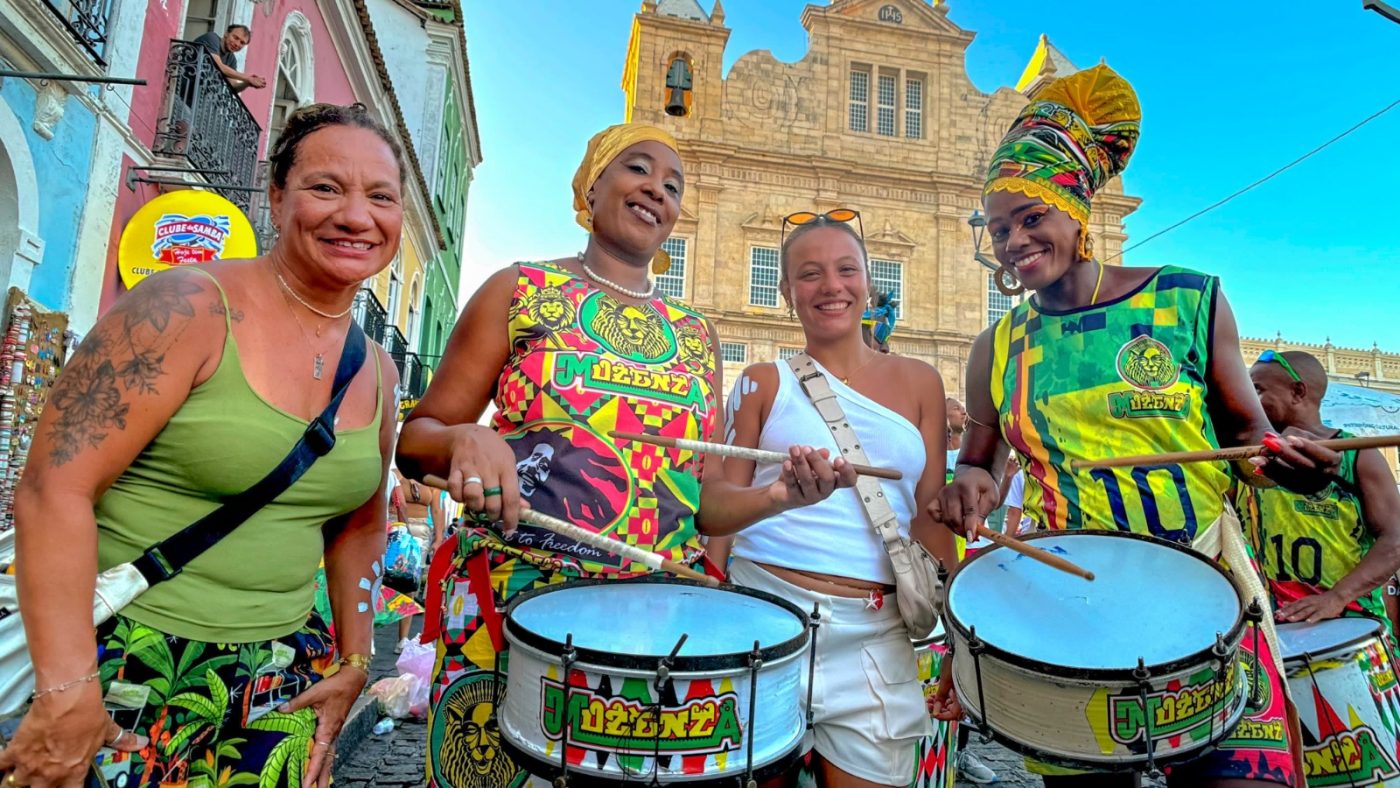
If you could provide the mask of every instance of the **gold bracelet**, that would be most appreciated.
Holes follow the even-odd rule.
[[[355,668],[363,672],[367,675],[370,674],[371,658],[363,654],[348,654],[341,657],[337,664],[341,667],[347,667]]]

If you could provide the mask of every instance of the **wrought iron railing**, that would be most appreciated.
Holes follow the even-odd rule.
[[[44,0],[42,1],[63,24],[78,43],[84,47],[99,66],[106,67],[105,54],[109,22],[112,9],[112,0]]]
[[[401,379],[401,385],[406,400],[416,400],[421,399],[427,387],[430,370],[421,357],[415,353],[406,353]]]
[[[387,311],[370,289],[362,288],[357,294],[353,307],[353,315],[355,320],[363,329],[367,337],[376,342],[385,344],[386,330],[389,326]]]
[[[203,45],[172,39],[167,60],[165,105],[154,142],[153,153],[183,157],[211,183],[228,184],[242,189],[215,189],[246,211],[250,209],[255,181],[260,127],[214,63],[212,54]]]
[[[267,192],[270,175],[270,163],[265,160],[257,162],[254,186],[260,190],[252,193],[250,217],[258,244],[259,255],[268,253],[277,241],[278,232],[272,221],[270,201]]]
[[[408,343],[398,326],[388,326],[385,333],[385,337],[382,343],[385,349],[393,360],[398,370],[402,382],[406,377],[406,358],[409,353]]]

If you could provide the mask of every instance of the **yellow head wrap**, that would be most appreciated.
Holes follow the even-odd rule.
[[[603,171],[618,155],[631,146],[644,141],[657,141],[678,152],[676,140],[668,133],[660,128],[643,124],[626,123],[612,126],[596,134],[589,140],[584,157],[572,181],[573,197],[573,207],[576,213],[576,222],[591,234],[591,209],[586,198],[587,193]]]

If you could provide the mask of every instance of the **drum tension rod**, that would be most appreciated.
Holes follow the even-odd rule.
[[[1213,684],[1217,687],[1225,681],[1233,677],[1233,673],[1227,670],[1230,664],[1227,660],[1230,654],[1229,648],[1225,643],[1223,633],[1217,632],[1215,645],[1211,649],[1212,654],[1217,658],[1217,676]],[[1218,694],[1222,696],[1222,701],[1213,700],[1210,709],[1210,740],[1215,741],[1216,718],[1218,714],[1218,706],[1223,700],[1223,693],[1213,689],[1213,695]]]
[[[977,637],[975,625],[970,628],[968,646],[969,653],[973,658],[977,686],[978,704],[980,712],[977,724],[978,733],[983,744],[991,740],[991,727],[988,720],[989,716],[986,699],[983,689],[983,681],[980,663],[980,655],[986,651],[986,643]]]
[[[1139,657],[1137,666],[1133,671],[1133,675],[1138,684],[1139,688],[1146,730],[1147,774],[1150,779],[1157,780],[1163,778],[1163,773],[1157,768],[1155,758],[1155,738],[1153,730],[1153,717],[1148,698],[1148,690],[1150,686],[1151,671],[1146,668],[1144,659]]]
[[[553,782],[554,788],[567,788],[569,784],[569,773],[568,754],[570,728],[569,705],[570,688],[572,684],[570,675],[571,669],[577,658],[577,654],[573,646],[572,633],[567,633],[564,646],[564,650],[561,656],[561,677],[565,686],[560,755],[560,773]]]
[[[806,721],[807,729],[812,730],[814,723],[814,714],[812,706],[814,683],[816,652],[815,640],[821,617],[819,603],[814,603],[812,611],[809,615],[809,682],[806,705]]]
[[[653,759],[652,764],[652,787],[661,785],[659,778],[663,701],[665,688],[671,682],[670,673],[678,653],[688,638],[688,633],[682,633],[670,653],[658,662],[654,684],[655,696],[656,700],[653,706],[653,723],[655,727]]]
[[[749,698],[748,722],[745,734],[747,755],[746,756],[746,767],[744,776],[746,788],[757,788],[757,782],[753,775],[754,724],[757,695],[757,682],[758,674],[763,664],[760,641],[755,640],[749,658],[751,676]]]
[[[1251,703],[1262,703],[1263,697],[1262,678],[1260,666],[1259,635],[1264,619],[1264,612],[1258,598],[1254,597],[1245,612],[1245,619],[1252,624],[1253,632],[1253,648],[1255,663],[1255,669],[1251,678],[1250,699]]]

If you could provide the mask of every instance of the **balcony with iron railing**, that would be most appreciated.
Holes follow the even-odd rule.
[[[369,339],[384,344],[387,330],[389,328],[387,311],[372,291],[367,288],[362,288],[357,294],[352,309],[353,318],[362,328]]]
[[[77,43],[84,47],[98,65],[105,68],[107,64],[105,58],[109,23],[111,16],[113,0],[41,0],[73,37]]]
[[[251,208],[256,190],[257,154],[261,130],[248,108],[237,96],[205,47],[192,42],[172,40],[167,60],[165,101],[153,146],[153,153],[186,159],[193,169],[211,183],[223,185],[213,187],[245,211]]]

